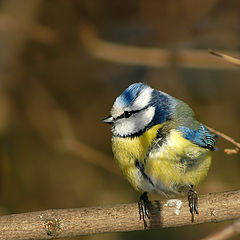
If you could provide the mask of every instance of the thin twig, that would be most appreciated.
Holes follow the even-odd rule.
[[[208,126],[206,127],[212,132],[221,137],[230,142],[237,147],[234,149],[225,149],[224,152],[228,154],[235,154],[239,153],[240,145],[240,143],[236,142],[235,140],[227,135]]]
[[[4,216],[0,216],[0,240],[21,240],[48,239],[69,237],[108,232],[144,230],[144,225],[139,219],[138,207],[137,203],[110,206],[108,207],[97,207],[74,209],[50,210]],[[148,228],[159,228],[183,226],[211,222],[217,222],[239,218],[240,216],[240,191],[235,191],[219,193],[213,193],[199,196],[199,215],[196,216],[192,224],[187,198],[182,198],[151,202],[148,207],[151,216],[147,223]]]
[[[229,155],[234,154],[239,154],[239,149],[237,148],[233,149],[224,149],[224,152]]]
[[[229,225],[217,232],[202,239],[203,240],[223,240],[228,239],[239,234],[240,234],[240,219],[238,219],[233,222],[233,223]]]
[[[226,62],[232,63],[236,65],[240,65],[240,59],[230,56],[229,55],[218,52],[211,50],[208,51],[211,53],[211,54],[216,56],[219,57],[223,58],[223,60],[228,61]]]

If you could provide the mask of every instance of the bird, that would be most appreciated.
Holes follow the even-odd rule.
[[[195,214],[198,214],[198,196],[195,188],[206,176],[211,164],[211,152],[215,150],[217,136],[213,133],[204,125],[196,120],[194,113],[188,104],[160,90],[156,90],[144,83],[134,83],[124,90],[115,100],[111,109],[111,114],[103,120],[104,123],[111,124],[112,136],[112,150],[116,161],[123,174],[135,190],[139,191],[141,195],[138,203],[140,219],[142,219],[146,228],[146,219],[150,217],[148,207],[150,202],[148,198],[148,194],[156,194],[170,196],[187,193],[191,219],[193,223]]]

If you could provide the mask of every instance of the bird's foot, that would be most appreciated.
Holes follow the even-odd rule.
[[[143,220],[144,226],[144,228],[147,228],[147,224],[146,220],[147,218],[150,219],[149,210],[148,212],[148,207],[150,202],[147,195],[147,192],[144,192],[140,197],[140,199],[138,203],[139,212],[140,220]]]
[[[190,190],[188,192],[188,199],[189,205],[191,216],[191,221],[194,222],[194,215],[195,213],[198,214],[198,196],[196,191],[195,190],[193,185],[190,185]]]

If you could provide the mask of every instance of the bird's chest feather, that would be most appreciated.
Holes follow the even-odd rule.
[[[206,175],[210,165],[211,159],[209,154],[209,150],[200,147],[183,138],[179,132],[175,130],[170,131],[170,132],[164,140],[160,141],[156,138],[158,133],[157,130],[160,129],[161,125],[156,125],[147,131],[141,136],[133,138],[123,138],[113,137],[112,144],[113,152],[121,170],[125,176],[137,190],[151,192],[177,192],[179,187],[188,185],[189,184],[198,184]]]
[[[135,138],[127,137],[128,138],[114,137],[112,139],[112,149],[116,160],[118,164],[124,175],[137,190],[142,190],[139,187],[142,178],[141,174],[136,166],[136,161],[138,161],[142,164],[144,164],[144,160],[148,151],[149,151],[149,146],[151,145],[157,134],[157,130],[162,126],[160,124],[153,127],[140,136],[134,137]]]
[[[187,186],[191,184],[196,185],[205,177],[209,169],[211,163],[210,150],[200,147],[184,138],[182,136],[177,130],[172,130],[168,135],[165,142],[158,148],[152,150],[147,159],[145,166],[145,173],[152,177],[154,184],[167,191],[172,192],[178,192],[181,187]]]

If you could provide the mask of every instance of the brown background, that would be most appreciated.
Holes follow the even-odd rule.
[[[201,50],[207,54],[208,49],[217,49],[221,51],[236,51],[236,56],[240,56],[238,52],[240,47],[240,2],[232,0],[176,0],[168,1],[140,0],[136,1],[88,0],[22,0],[1,0],[0,5],[0,155],[0,215],[54,208],[73,208],[122,203],[137,201],[139,194],[134,191],[121,175],[112,158],[110,142],[111,135],[109,127],[102,123],[102,119],[108,115],[114,99],[131,83],[141,81],[146,82],[153,87],[167,92],[185,101],[194,109],[199,120],[239,140],[240,136],[240,109],[239,105],[240,95],[240,67],[218,68],[182,68],[175,62],[165,67],[152,67],[123,64],[94,58],[84,46],[79,33],[85,34],[83,26],[93,26],[99,37],[107,41],[125,45],[159,48],[171,51],[188,50]],[[219,150],[213,154],[213,164],[207,178],[198,188],[198,193],[204,193],[240,189],[239,177],[240,163],[239,155],[227,155],[222,152],[224,148],[233,146],[220,138]],[[227,223],[222,223],[172,229],[154,230],[142,232],[104,234],[96,236],[85,236],[78,239],[137,239],[141,238],[154,239],[193,239],[200,238],[223,227]]]

